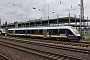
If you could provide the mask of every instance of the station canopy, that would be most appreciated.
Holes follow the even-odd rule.
[[[61,23],[68,23],[70,18],[70,23],[74,23],[76,19],[76,22],[80,22],[80,18],[70,17],[71,18],[67,17],[62,17],[64,18],[58,18],[58,22]],[[49,19],[49,22],[50,23],[56,23],[57,22],[57,18],[53,19]],[[41,21],[41,20],[34,20],[36,21],[31,20],[31,23],[36,22],[37,23]],[[42,23],[47,23],[48,21],[48,20],[43,20],[42,19]],[[88,20],[82,20],[82,22],[86,22]]]

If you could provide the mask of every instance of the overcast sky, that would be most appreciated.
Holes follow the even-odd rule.
[[[80,0],[6,0],[0,0],[0,14],[1,22],[2,24],[7,21],[8,23],[12,23],[16,21],[20,21],[18,22],[22,21],[20,20],[24,21],[26,20],[27,22],[30,18],[30,20],[41,19],[42,16],[42,19],[48,19],[48,11],[49,11],[49,15],[50,19],[56,18],[57,16],[57,14],[59,14],[59,18],[63,17],[67,17],[70,11],[72,17],[73,17],[75,13],[77,16],[77,18],[80,14],[80,7],[77,5],[80,4]],[[89,5],[90,1],[90,0],[84,0],[84,13],[85,11],[84,15],[86,19],[87,15],[89,18],[90,14],[89,11],[90,13],[90,3]],[[33,9],[33,7],[35,8],[37,9]],[[60,2],[60,1],[61,1],[61,5]],[[51,13],[54,12],[56,13]],[[48,9],[49,7],[49,10]]]

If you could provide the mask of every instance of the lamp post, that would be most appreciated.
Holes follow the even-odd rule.
[[[44,12],[44,20],[45,18],[45,10],[39,9],[39,11]]]
[[[29,28],[30,26],[30,16],[29,18]]]
[[[58,21],[59,15],[60,14],[56,13],[57,15],[57,23],[58,25]],[[55,12],[51,12],[54,13],[55,13]]]
[[[13,6],[15,6],[21,8],[22,8],[22,6],[18,4],[14,4],[13,2]],[[21,28],[22,26],[22,12],[21,14]]]
[[[68,24],[70,27],[70,17],[71,19],[70,14],[70,10],[68,8],[69,16],[69,24]],[[70,7],[72,10],[72,5]]]
[[[77,25],[76,18],[76,14],[74,14],[75,20],[75,28],[77,28],[76,25]]]
[[[89,28],[88,23],[88,16],[87,18],[87,35],[88,33]]]
[[[48,6],[48,27],[49,25],[49,4]]]
[[[68,9],[69,15],[69,20],[68,24],[70,27],[70,13]]]
[[[78,4],[80,8],[80,32],[82,36],[82,26],[81,28],[82,25],[82,21],[84,21],[84,9],[83,0],[80,0],[80,4]],[[84,25],[85,25],[85,21],[83,24]]]
[[[82,27],[81,26],[82,26],[81,19],[81,15],[79,15],[80,21],[79,25],[80,24],[80,34],[81,32]]]
[[[22,12],[21,15],[21,27],[23,27],[22,22]]]
[[[41,27],[42,25],[42,16],[41,18]]]
[[[1,27],[1,18],[0,20],[0,29]]]
[[[34,22],[34,28],[36,25],[36,19],[32,22]],[[33,9],[36,9],[34,6]]]
[[[40,10],[38,11],[44,12],[44,19],[45,17],[45,10],[38,9]],[[41,18],[41,26],[42,24],[42,16]],[[36,26],[36,22],[34,22],[34,26]],[[34,6],[33,9],[36,9]]]
[[[69,27],[70,25],[70,12],[69,14]]]

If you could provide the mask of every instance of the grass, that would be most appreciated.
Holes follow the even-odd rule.
[[[87,38],[82,40],[86,41],[89,41],[90,43],[90,32],[86,37]]]

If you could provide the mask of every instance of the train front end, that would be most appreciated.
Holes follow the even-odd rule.
[[[72,31],[73,35],[74,36],[72,36],[74,40],[78,40],[77,41],[81,39],[81,35],[77,29],[73,27],[71,27],[70,30]]]

